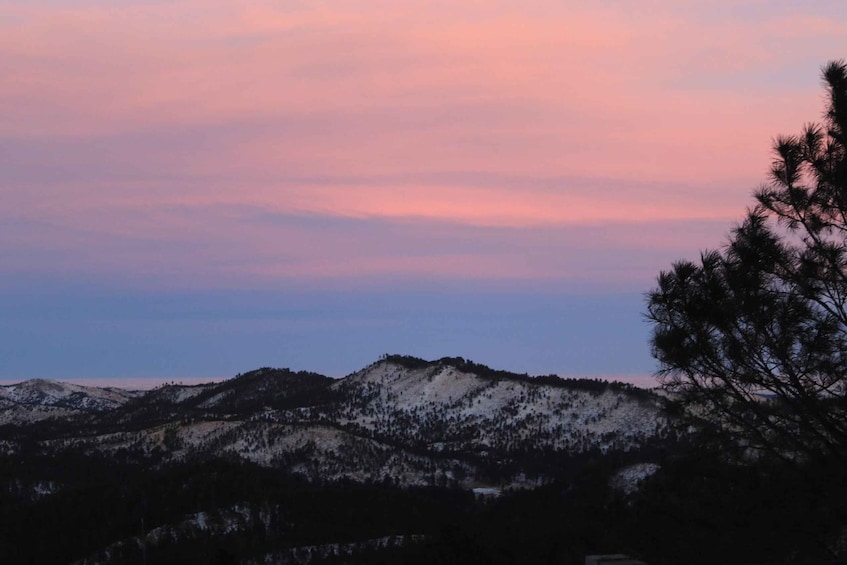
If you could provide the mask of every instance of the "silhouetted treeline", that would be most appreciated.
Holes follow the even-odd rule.
[[[482,378],[493,380],[512,380],[575,390],[580,390],[599,394],[609,390],[614,391],[624,391],[637,396],[640,392],[644,398],[652,397],[651,393],[627,383],[593,378],[565,378],[555,375],[531,376],[526,373],[516,373],[491,368],[460,357],[445,357],[432,362],[412,356],[395,354],[387,354],[382,357],[382,361],[393,363],[411,370],[425,368],[449,366],[466,373],[474,374]]]

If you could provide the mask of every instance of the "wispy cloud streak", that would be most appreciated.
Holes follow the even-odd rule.
[[[748,1],[721,8],[705,2],[489,2],[483,3],[415,2],[250,3],[185,0],[165,3],[56,2],[0,3],[0,197],[0,273],[116,275],[171,284],[266,284],[274,280],[435,276],[442,279],[567,280],[577,275],[604,284],[645,284],[631,274],[637,263],[653,271],[685,251],[721,244],[720,235],[739,217],[768,164],[767,141],[777,133],[794,131],[819,111],[817,65],[847,49],[846,17],[834,1],[798,8],[794,3]]]

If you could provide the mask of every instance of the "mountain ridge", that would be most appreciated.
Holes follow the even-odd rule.
[[[450,484],[466,488],[497,486],[531,486],[552,480],[567,461],[593,453],[634,452],[674,439],[663,409],[663,399],[654,393],[628,384],[595,380],[563,379],[553,375],[534,377],[493,369],[456,356],[430,361],[403,355],[389,355],[339,380],[312,372],[264,367],[220,382],[194,385],[166,384],[146,392],[105,389],[37,380],[0,388],[0,423],[48,454],[77,450],[102,456],[120,456],[157,465],[222,457],[251,462],[318,480],[374,481],[389,477],[400,485]],[[7,450],[16,446],[7,440]]]

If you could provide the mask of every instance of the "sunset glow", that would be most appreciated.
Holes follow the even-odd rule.
[[[771,139],[821,117],[820,65],[847,54],[847,14],[840,2],[671,2],[424,2],[420,1],[256,2],[9,2],[0,1],[0,286],[7,304],[76,292],[155,297],[163,293],[326,292],[401,293],[413,288],[436,294],[494,292],[559,299],[602,293],[636,296],[627,315],[638,318],[638,297],[671,262],[721,245],[768,171]],[[573,373],[583,365],[517,348],[511,358],[496,344],[455,341],[455,353],[520,370]],[[262,364],[315,363],[310,369],[340,372],[359,363],[342,352],[330,369],[319,366],[320,353],[296,357],[284,348],[252,360],[236,356],[217,365],[178,363],[175,370],[216,376]],[[27,352],[47,339],[35,330],[10,342],[0,359],[0,378],[43,375],[71,361],[39,362]],[[133,375],[164,374],[175,350],[134,348],[138,335],[125,343],[127,363],[158,350],[162,366],[141,363]],[[643,357],[595,367],[597,374],[650,372],[650,361],[642,327]],[[389,346],[439,355],[441,343],[380,343],[376,333],[371,348],[381,354]],[[36,314],[20,309],[0,324],[5,336]],[[113,375],[115,363],[68,371],[77,376]],[[53,309],[54,323],[86,325],[89,317],[69,318]],[[475,331],[445,318],[444,332],[466,335]],[[338,313],[328,305],[319,315],[331,319]]]

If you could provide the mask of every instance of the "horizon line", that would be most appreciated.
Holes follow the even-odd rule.
[[[170,384],[181,386],[194,386],[204,384],[217,383],[236,378],[239,374],[227,376],[201,376],[179,377],[172,376],[162,377],[157,376],[115,377],[78,377],[58,378],[42,377],[20,378],[6,378],[0,377],[0,386],[11,386],[33,380],[41,379],[63,383],[101,388],[118,388],[126,390],[151,390],[163,385]],[[563,379],[600,380],[623,383],[646,389],[656,388],[658,384],[653,374],[587,375],[557,374],[553,372],[553,375]],[[347,376],[334,376],[326,375],[334,379],[341,379]],[[529,375],[533,377],[539,377],[551,375],[547,374]]]

